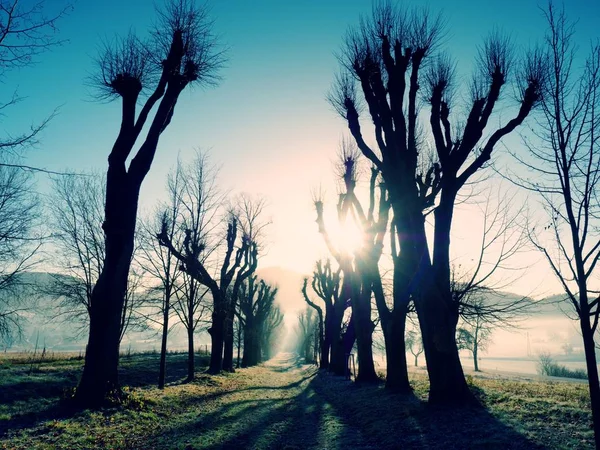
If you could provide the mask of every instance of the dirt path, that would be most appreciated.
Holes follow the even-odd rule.
[[[370,448],[359,431],[351,429],[334,409],[312,386],[316,372],[314,366],[300,365],[296,357],[290,354],[281,354],[262,366],[241,370],[239,376],[244,385],[227,392],[217,394],[203,401],[199,408],[200,412],[193,421],[185,421],[187,425],[161,437],[159,447],[168,446],[169,441],[185,442],[185,449],[321,449]]]

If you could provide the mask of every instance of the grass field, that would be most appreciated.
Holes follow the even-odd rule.
[[[413,374],[414,397],[391,395],[381,385],[362,386],[318,371],[312,366],[301,365],[293,355],[284,355],[261,366],[218,376],[209,376],[200,372],[206,358],[198,357],[198,370],[195,382],[184,384],[187,357],[183,354],[170,354],[168,361],[168,387],[162,391],[156,389],[158,354],[135,354],[122,357],[121,378],[131,395],[127,405],[95,411],[72,411],[60,400],[76,383],[81,371],[82,361],[76,354],[67,359],[57,357],[33,364],[25,357],[14,359],[0,357],[0,449],[85,449],[100,448],[123,449],[335,449],[400,448],[455,449],[480,448],[517,449],[538,448],[593,449],[586,384],[555,382],[529,382],[470,378],[471,386],[485,407],[454,410],[432,408],[426,405],[427,381],[422,374]]]

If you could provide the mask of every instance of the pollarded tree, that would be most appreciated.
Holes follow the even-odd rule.
[[[279,348],[276,341],[279,339],[284,316],[279,305],[277,304],[273,304],[264,323],[260,334],[262,342],[261,347],[262,356],[260,354],[260,362],[271,359],[274,350]]]
[[[193,245],[202,245],[204,249],[200,258],[204,265],[210,265],[209,259],[219,243],[214,241],[213,230],[220,222],[218,216],[221,210],[220,206],[224,198],[217,185],[217,171],[210,163],[207,153],[197,151],[193,159],[186,164],[179,159],[174,174],[171,178],[178,181],[171,182],[172,197],[179,203],[179,212],[176,221],[176,232],[172,234],[167,221],[165,230],[168,238],[177,245],[182,245],[185,239],[183,235],[188,236]],[[176,301],[174,305],[174,310],[186,330],[188,343],[188,382],[194,378],[195,370],[194,335],[199,323],[207,321],[204,313],[209,311],[208,288],[184,270],[176,291]],[[167,251],[176,259],[168,247],[162,247]]]
[[[233,210],[238,219],[242,233],[242,239],[250,242],[250,249],[244,256],[244,262],[237,275],[228,297],[227,315],[225,323],[225,332],[223,366],[223,370],[233,372],[234,331],[233,326],[239,299],[240,289],[243,283],[255,273],[258,263],[258,252],[263,249],[264,234],[270,222],[264,218],[264,212],[267,201],[263,198],[254,198],[246,194],[242,194],[237,197]]]
[[[297,350],[298,354],[304,358],[304,362],[308,364],[315,362],[314,356],[315,342],[314,337],[318,332],[318,323],[312,308],[308,307],[298,315],[297,333],[298,337],[298,348]]]
[[[206,84],[214,81],[216,72],[222,61],[221,53],[217,52],[206,9],[196,7],[190,0],[171,0],[158,14],[159,20],[150,42],[144,43],[132,34],[123,39],[107,45],[98,59],[99,68],[94,80],[99,88],[100,95],[107,99],[121,98],[122,105],[120,129],[108,159],[105,208],[103,227],[105,235],[105,264],[92,293],[90,331],[83,374],[76,393],[76,398],[82,405],[99,406],[109,397],[120,397],[121,393],[118,380],[119,328],[131,259],[133,253],[139,194],[142,182],[150,169],[161,136],[173,119],[177,100],[185,88],[192,84]],[[152,89],[138,113],[137,108],[142,92],[152,85]],[[136,143],[144,131],[145,136],[137,152],[131,155]]]
[[[401,305],[414,298],[422,334],[430,382],[430,401],[438,403],[461,403],[472,398],[464,377],[455,340],[458,311],[453,305],[450,287],[450,232],[456,196],[465,183],[488,161],[497,143],[522,123],[539,99],[543,65],[541,55],[534,53],[527,57],[521,71],[517,71],[519,104],[513,118],[495,129],[490,120],[514,67],[510,41],[497,35],[489,37],[480,48],[478,70],[471,84],[471,97],[464,126],[452,126],[452,118],[457,124],[462,122],[451,114],[454,65],[447,57],[434,55],[443,33],[443,21],[424,10],[406,10],[386,2],[375,6],[371,16],[349,31],[341,55],[342,74],[338,77],[329,99],[346,121],[349,129],[362,153],[380,170],[386,185],[393,214],[394,231],[400,250],[394,261],[394,307],[391,314],[402,314]],[[425,86],[425,97],[430,106],[430,126],[438,161],[423,170],[420,160],[423,144],[418,117],[420,85]],[[366,142],[360,120],[361,104],[358,97],[357,84],[374,128],[375,150]],[[435,223],[433,249],[431,258],[425,228],[424,212],[434,207]]]
[[[372,171],[369,209],[366,215],[355,193],[357,172],[358,150],[350,144],[342,141],[340,172],[342,176],[344,191],[340,194],[337,207],[339,220],[343,227],[349,227],[348,221],[352,219],[359,231],[361,242],[359,248],[353,252],[349,249],[337,248],[333,243],[325,226],[323,214],[323,203],[320,198],[315,201],[318,228],[330,252],[338,264],[343,274],[343,292],[349,297],[352,308],[352,318],[351,322],[356,338],[359,370],[356,380],[368,382],[379,381],[373,362],[373,333],[375,326],[372,317],[371,299],[374,293],[383,295],[381,279],[378,265],[383,249],[382,241],[387,229],[389,206],[386,199],[385,188],[380,189],[378,217],[375,217],[375,180],[379,174],[376,168]],[[381,298],[376,302],[379,307]]]
[[[313,291],[325,304],[325,308],[323,312],[323,334],[321,347],[320,368],[330,370],[340,375],[344,375],[345,371],[345,352],[342,343],[341,330],[345,310],[350,306],[349,302],[340,300],[341,290],[341,268],[334,272],[331,268],[331,263],[329,259],[324,262],[320,260],[316,264],[315,269],[311,278],[311,287]],[[306,284],[302,292],[307,300]]]
[[[316,312],[317,331],[316,331],[318,343],[317,347],[320,350],[319,355],[319,367],[323,369],[327,368],[329,357],[329,345],[326,345],[325,341],[324,322],[325,318],[324,317],[323,308],[312,301],[307,292],[308,279],[306,276],[303,281],[302,292],[305,302]]]
[[[175,248],[166,231],[166,225],[157,236],[160,244],[170,249],[173,255],[180,261],[182,270],[199,283],[207,288],[212,296],[212,316],[211,325],[208,331],[211,337],[211,356],[208,372],[215,374],[222,370],[225,333],[225,323],[227,316],[229,301],[229,289],[240,270],[244,270],[242,266],[248,259],[247,254],[252,251],[253,243],[242,237],[240,246],[236,248],[236,244],[238,240],[238,219],[233,215],[228,216],[225,243],[225,253],[222,261],[218,263],[218,277],[213,275],[209,270],[207,255],[207,248],[202,236],[197,235],[190,229],[185,230],[186,236],[180,249]]]
[[[263,342],[261,338],[261,332],[265,329],[265,324],[274,305],[275,297],[277,293],[277,288],[266,283],[262,280],[258,281],[257,276],[252,275],[242,284],[239,295],[239,310],[238,319],[243,327],[244,345],[244,350],[242,360],[242,367],[249,367],[258,364],[261,360]]]

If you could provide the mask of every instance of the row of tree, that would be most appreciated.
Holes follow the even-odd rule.
[[[325,303],[325,312],[308,297],[306,280],[303,290],[307,301],[323,319],[321,367],[328,367],[326,349],[346,340],[344,353],[348,354],[355,339],[358,359],[357,381],[377,381],[373,358],[373,332],[377,321],[382,328],[386,354],[386,386],[396,391],[410,392],[405,350],[406,319],[413,307],[417,317],[430,381],[430,403],[462,404],[474,402],[459,359],[459,342],[475,342],[482,336],[460,330],[457,343],[457,328],[461,317],[476,326],[483,316],[501,317],[507,308],[469,300],[478,288],[484,288],[489,275],[481,274],[481,259],[475,275],[457,283],[450,254],[450,238],[458,196],[487,168],[501,141],[530,119],[532,132],[522,137],[529,154],[511,151],[517,161],[511,164],[511,181],[540,195],[547,218],[535,226],[530,219],[523,229],[526,237],[545,255],[579,318],[586,356],[596,441],[600,444],[600,394],[594,340],[600,312],[598,292],[592,285],[600,255],[598,231],[599,129],[600,45],[592,44],[588,57],[579,65],[573,38],[574,24],[551,4],[544,11],[548,26],[544,42],[518,57],[511,40],[495,31],[478,48],[474,74],[467,86],[460,85],[455,62],[441,48],[445,35],[444,20],[423,9],[406,9],[384,1],[347,33],[339,56],[341,68],[328,99],[347,124],[352,139],[342,144],[342,189],[336,209],[341,224],[351,221],[362,230],[362,245],[354,252],[336,245],[325,224],[323,198],[315,198],[318,228],[338,269],[319,263],[312,277],[313,290]],[[367,208],[360,204],[356,190],[358,153],[370,161],[371,171]],[[381,275],[384,241],[389,243],[391,282],[386,286]],[[339,314],[333,308],[339,304],[340,309],[352,308],[345,333],[339,333]],[[501,267],[511,252],[507,242],[504,253],[493,267]],[[505,100],[509,87],[513,87],[512,105]],[[327,282],[321,282],[322,273],[327,273]],[[322,289],[331,282],[333,290]]]
[[[29,269],[42,243],[51,239],[55,256],[51,261],[59,269],[45,293],[61,300],[59,315],[78,320],[89,333],[84,369],[74,400],[85,406],[96,406],[122,398],[118,377],[119,347],[125,331],[133,325],[160,329],[162,334],[159,386],[165,384],[167,338],[175,314],[187,331],[189,356],[188,380],[194,377],[194,334],[200,326],[208,328],[212,343],[209,372],[234,371],[235,323],[238,323],[238,351],[243,346],[242,366],[250,366],[268,358],[283,317],[275,300],[277,289],[256,277],[262,235],[268,222],[264,217],[264,200],[241,196],[228,207],[225,196],[216,187],[216,174],[202,154],[188,164],[179,163],[167,180],[168,201],[158,205],[153,215],[139,219],[138,203],[141,186],[150,169],[162,135],[174,118],[180,93],[193,84],[215,84],[224,61],[223,51],[215,39],[208,11],[191,0],[171,0],[157,10],[157,22],[145,40],[132,34],[105,44],[97,60],[98,68],[91,81],[101,99],[121,99],[121,125],[109,155],[107,175],[58,173],[49,205],[48,236],[36,235],[36,219],[42,216],[28,170],[45,171],[3,158],[0,167],[2,196],[0,226],[5,231],[0,239],[3,267],[1,283],[17,287],[19,275]],[[11,5],[2,5],[0,13],[7,15],[0,43],[3,65],[7,68],[26,66],[40,51],[62,43],[54,37],[55,22],[67,12],[63,10],[48,19],[42,2],[29,9],[15,0]],[[23,306],[4,289],[0,312],[0,334],[7,337],[19,324]],[[29,132],[5,142],[2,147],[17,151],[32,143],[47,121]],[[15,96],[6,106],[19,100]]]

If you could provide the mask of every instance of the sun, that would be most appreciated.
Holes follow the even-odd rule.
[[[341,223],[338,230],[337,230],[335,242],[336,242],[336,247],[343,253],[354,255],[361,248],[364,243],[364,233],[356,223],[352,220],[348,219],[342,225]]]

